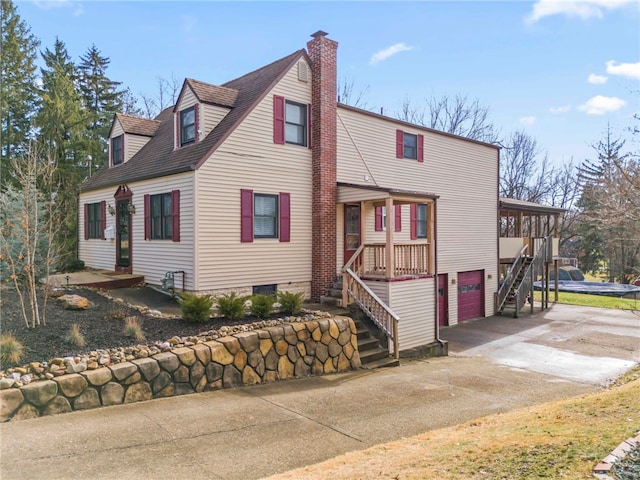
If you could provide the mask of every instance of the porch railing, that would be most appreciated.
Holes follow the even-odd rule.
[[[395,358],[399,358],[398,325],[399,319],[398,315],[365,284],[359,276],[359,272],[362,272],[364,263],[363,252],[367,250],[365,245],[361,245],[342,269],[343,279],[343,305],[347,306],[349,298],[358,305],[386,336],[389,340],[389,345]],[[379,249],[373,249],[370,254],[375,255],[379,254]]]
[[[535,243],[537,247],[532,263],[527,267],[523,279],[515,293],[515,316],[518,317],[521,310],[530,295],[531,305],[531,310],[533,313],[533,284],[538,274],[543,274],[545,264],[549,262],[552,258],[551,245],[551,237],[545,237],[537,239]],[[547,279],[543,278],[543,285],[546,285]]]
[[[390,274],[390,278],[409,275],[416,275],[429,273],[430,244],[426,243],[420,244],[393,244],[394,267]],[[353,255],[352,259],[358,255],[358,275],[383,276],[387,275],[386,244],[365,244]]]
[[[394,347],[392,353],[396,359],[399,358],[398,325],[399,317],[349,268],[346,267],[342,269],[343,275],[343,287],[346,291],[348,295],[367,315],[389,339],[389,345]]]

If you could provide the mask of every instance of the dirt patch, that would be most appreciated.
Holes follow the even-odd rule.
[[[223,327],[251,323],[258,319],[249,316],[234,322],[224,318],[215,318],[199,323],[189,323],[181,319],[159,318],[146,315],[127,305],[108,298],[95,289],[75,288],[69,292],[86,297],[93,305],[90,309],[77,311],[66,310],[53,299],[49,299],[46,309],[46,324],[32,328],[27,328],[22,317],[18,296],[12,289],[3,288],[0,306],[2,312],[0,323],[2,333],[12,333],[24,346],[24,354],[19,363],[22,365],[30,362],[47,361],[55,357],[61,357],[88,353],[95,350],[131,346],[139,344],[151,344],[165,341],[174,336],[185,337],[192,336]],[[146,340],[138,342],[122,333],[127,317],[134,317],[140,322]],[[82,348],[68,343],[67,338],[74,324],[78,325],[86,343]],[[17,365],[3,364],[3,369]]]

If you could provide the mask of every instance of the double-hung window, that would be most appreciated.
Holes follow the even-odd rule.
[[[418,204],[416,207],[416,232],[417,238],[422,239],[427,239],[427,204]]]
[[[403,158],[416,160],[419,162],[424,162],[424,136],[420,134],[413,134],[400,130],[396,130],[396,158],[404,159]]]
[[[111,145],[112,165],[117,165],[123,163],[123,145],[124,135],[120,135],[111,139]]]
[[[309,145],[309,107],[308,105],[286,100],[283,96],[274,95],[273,114],[273,123],[274,121],[273,133],[274,143],[279,144],[289,144],[298,145],[306,147]]]
[[[428,239],[428,209],[427,204],[412,204],[410,212],[411,226],[411,239],[415,240],[418,239]]]
[[[161,193],[163,194],[150,195],[150,205],[151,239],[172,239],[172,197],[171,193]]]
[[[92,203],[87,205],[86,213],[88,217],[87,223],[88,233],[87,238],[92,239],[99,239],[103,237],[102,228],[102,212],[101,203]]]
[[[413,159],[417,159],[417,135],[412,134],[405,132],[403,134],[403,146],[404,158]]]
[[[196,122],[195,107],[190,107],[180,112],[180,146],[195,142],[196,136]]]
[[[253,190],[242,189],[240,201],[241,219],[240,218],[241,241],[249,243],[257,239],[276,239],[280,242],[290,242],[291,232],[291,202],[290,193],[282,192],[275,194],[254,193]]]
[[[278,195],[257,194],[257,192],[254,196],[254,238],[278,238]]]
[[[285,125],[285,139],[286,143],[304,146],[307,146],[307,106],[305,105],[286,100]]]

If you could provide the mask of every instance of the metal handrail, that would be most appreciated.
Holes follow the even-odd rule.
[[[497,295],[496,311],[500,310],[504,304],[511,289],[517,277],[517,273],[520,271],[524,258],[525,253],[528,248],[528,244],[525,244],[521,249],[517,256],[516,260],[512,264],[503,281],[499,288]]]
[[[523,279],[515,293],[515,316],[518,317],[521,309],[527,300],[528,295],[533,295],[533,284],[536,273],[539,269],[541,269],[548,260],[549,253],[548,250],[548,245],[551,237],[543,237],[542,241],[534,256],[533,260],[524,273]],[[533,310],[533,298],[531,298],[531,304]]]

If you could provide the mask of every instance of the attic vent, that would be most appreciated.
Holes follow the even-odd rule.
[[[299,62],[298,65],[298,77],[299,81],[304,82],[308,82],[308,67],[306,63],[304,62]]]

